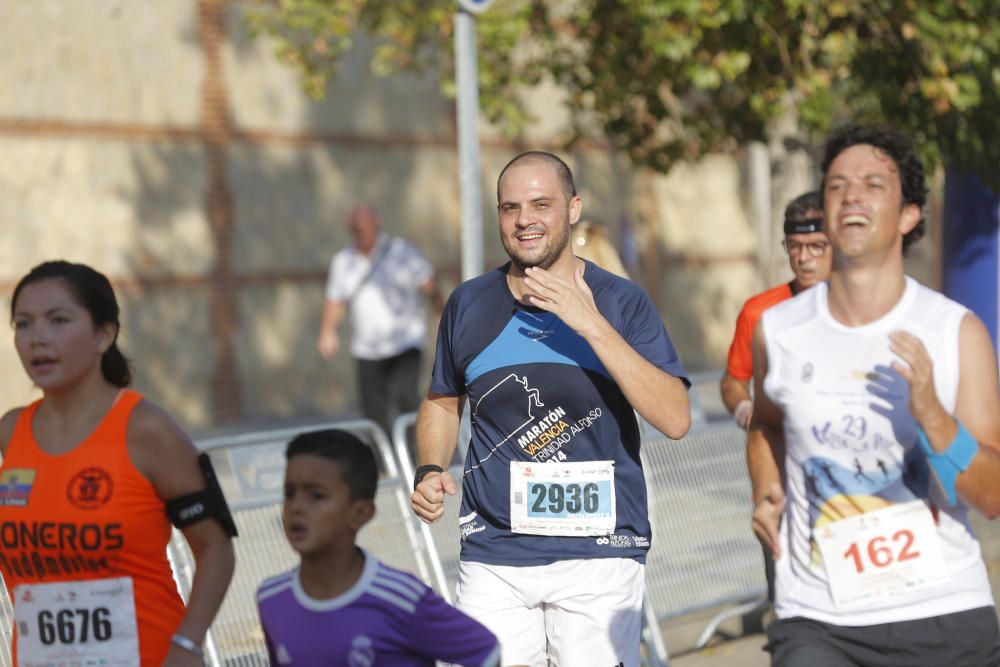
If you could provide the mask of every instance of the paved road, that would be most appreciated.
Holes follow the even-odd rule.
[[[664,623],[662,628],[671,654],[671,667],[769,667],[768,655],[761,649],[766,642],[765,635],[756,628],[744,629],[738,620],[722,626],[722,630],[712,641],[708,647],[699,651],[690,650],[703,626],[694,619],[678,619]],[[1000,520],[989,521],[974,512],[970,522],[983,546],[983,551],[989,571],[995,599],[1000,599]]]

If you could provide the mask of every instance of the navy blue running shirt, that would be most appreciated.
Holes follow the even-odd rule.
[[[464,467],[460,523],[463,560],[499,565],[541,565],[572,558],[626,557],[643,563],[651,541],[645,483],[639,455],[640,437],[634,410],[588,343],[555,315],[517,302],[506,283],[510,263],[460,285],[448,299],[439,327],[431,391],[446,396],[467,395],[473,433]],[[617,509],[614,533],[606,536],[574,537],[512,533],[510,513],[510,461],[535,462],[613,461]],[[600,312],[627,342],[649,362],[690,386],[676,351],[651,300],[639,286],[586,261],[584,275]]]

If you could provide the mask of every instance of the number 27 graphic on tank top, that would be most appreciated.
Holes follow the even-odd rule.
[[[62,609],[56,612],[45,610],[38,613],[38,621],[39,639],[43,645],[53,645],[57,640],[62,644],[87,643],[92,633],[94,641],[108,641],[111,637],[111,624],[109,619],[110,611],[102,606],[92,610],[83,608],[71,609]]]
[[[895,532],[892,536],[891,541],[898,550],[898,555],[894,554],[892,546],[887,545],[888,538],[884,536],[878,536],[868,540],[864,552],[856,541],[843,554],[844,559],[852,559],[856,570],[859,574],[864,573],[867,554],[867,562],[877,568],[885,567],[895,562],[902,562],[920,557],[920,552],[913,549],[914,535],[912,531],[905,529]]]

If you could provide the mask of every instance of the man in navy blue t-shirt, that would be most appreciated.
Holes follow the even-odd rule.
[[[492,630],[500,639],[503,665],[557,664],[634,667],[638,665],[644,559],[651,541],[635,411],[670,438],[681,438],[691,426],[687,382],[677,353],[649,297],[637,286],[573,255],[569,228],[580,219],[582,205],[567,164],[552,154],[533,151],[515,157],[499,174],[497,189],[501,240],[511,262],[459,286],[449,299],[440,322],[432,383],[420,411],[417,428],[420,463],[414,484],[413,511],[427,523],[441,518],[446,495],[456,494],[456,482],[445,470],[456,448],[460,412],[467,399],[473,436],[464,466],[460,527],[462,543],[457,605]]]

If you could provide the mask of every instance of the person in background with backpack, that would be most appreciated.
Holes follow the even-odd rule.
[[[379,218],[369,204],[355,207],[347,221],[353,242],[336,253],[331,260],[326,287],[326,297],[317,344],[320,355],[328,361],[337,355],[341,347],[338,328],[345,315],[349,313],[352,333],[350,351],[357,362],[358,382],[363,414],[380,425],[390,437],[393,420],[400,414],[417,410],[420,402],[418,378],[426,335],[426,313],[421,295],[429,299],[436,312],[441,313],[443,301],[436,284],[433,266],[417,248],[402,238],[389,236],[381,231]]]

